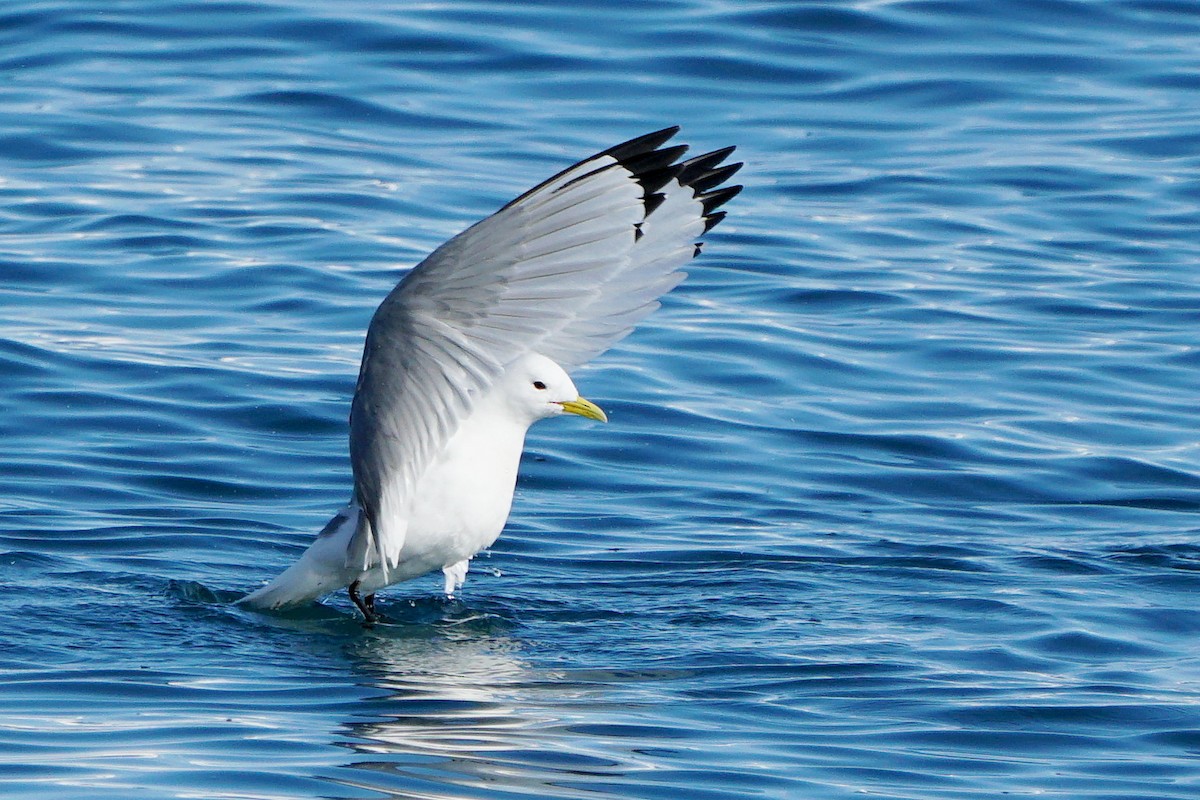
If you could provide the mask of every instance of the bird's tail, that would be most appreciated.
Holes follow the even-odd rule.
[[[349,585],[356,573],[346,567],[346,548],[358,525],[360,510],[356,504],[351,504],[334,516],[299,560],[267,585],[237,600],[238,605],[261,610],[280,610],[307,604]]]

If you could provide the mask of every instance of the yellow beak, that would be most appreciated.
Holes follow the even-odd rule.
[[[607,422],[607,417],[601,408],[589,401],[579,396],[576,400],[562,402],[561,405],[564,411],[602,422]]]

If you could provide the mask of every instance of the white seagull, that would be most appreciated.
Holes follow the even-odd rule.
[[[687,146],[664,146],[679,130],[673,126],[618,145],[575,164],[444,243],[405,276],[382,302],[369,325],[350,417],[350,454],[354,480],[354,498],[333,517],[299,560],[270,583],[237,601],[256,609],[282,609],[310,603],[343,587],[369,623],[377,619],[373,594],[383,587],[441,569],[448,596],[463,585],[471,558],[497,539],[509,515],[524,437],[531,423],[567,412],[606,422],[603,411],[580,396],[567,371],[588,362],[628,334],[685,275],[678,269],[700,252],[700,238],[726,215],[716,209],[739,192],[741,186],[722,186],[742,165],[722,165],[734,146],[679,162]]]

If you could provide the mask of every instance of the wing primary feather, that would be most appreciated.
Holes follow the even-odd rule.
[[[652,153],[679,132],[679,126],[671,126],[627,141],[602,151],[567,168],[506,204],[502,210],[518,204],[535,195],[540,191],[557,183],[565,176],[593,162],[598,165],[596,169],[571,179],[564,186],[572,184],[615,164],[603,162],[606,156],[621,164],[641,155]]]
[[[644,215],[648,217],[663,204],[666,198],[666,194],[658,192],[646,194],[643,202],[645,209]]]
[[[547,220],[565,212],[578,209],[585,204],[591,203],[601,205],[606,202],[619,204],[619,199],[614,197],[613,186],[597,180],[596,185],[589,191],[578,190],[570,195],[561,197],[551,196],[556,201],[552,206],[552,210],[546,211],[539,216],[540,223],[544,224]],[[550,199],[531,205],[524,211],[531,213],[551,205]],[[583,176],[582,178],[592,177],[609,169],[613,169],[617,165],[611,165]],[[589,207],[589,216],[594,217],[602,215],[600,209]],[[571,185],[573,181],[555,190],[556,194]]]
[[[699,155],[680,163],[681,178],[686,180],[686,176],[693,173],[697,174],[705,172],[717,166],[736,150],[736,145],[724,148]]]
[[[677,179],[678,165],[667,165],[635,176],[646,195],[657,193],[673,179]]]
[[[657,190],[675,175],[676,170],[671,165],[689,149],[686,144],[647,152],[626,159],[620,160],[615,164],[608,164],[573,178],[557,188],[556,192],[562,191],[576,184],[586,181],[599,173],[616,168],[620,168],[627,172],[649,192]],[[655,185],[647,186],[647,181]],[[665,176],[659,180],[660,173]]]
[[[679,126],[671,126],[660,130],[634,138],[605,150],[602,154],[610,156],[618,161],[624,161],[642,153],[654,150],[660,147],[677,134],[680,130]]]
[[[683,185],[691,186],[698,193],[706,192],[723,183],[731,177],[744,165],[740,162],[713,169],[707,172],[700,173],[692,177],[681,174],[678,178]]]
[[[705,225],[703,233],[706,233],[722,221],[728,213],[724,211],[719,211],[705,216]],[[699,248],[697,248],[696,254],[699,255]]]
[[[619,160],[620,165],[630,171],[640,182],[643,175],[650,173],[671,165],[689,149],[687,145],[674,146],[648,152],[626,159]]]
[[[718,207],[722,205],[740,193],[743,187],[740,185],[736,185],[705,193],[696,195],[703,205],[705,216],[709,215]]]
[[[618,225],[608,220],[604,217],[596,218],[568,218],[564,220],[555,220],[557,227],[545,227],[547,222],[560,215],[556,212],[538,220],[538,226],[536,231],[532,231],[524,239],[523,244],[528,247],[534,243],[576,228],[581,230],[575,232],[578,234],[585,230],[591,232],[586,235],[594,235],[602,238],[613,234],[614,230],[623,226]],[[611,210],[620,210],[629,211],[631,204],[622,207],[618,206]],[[540,250],[525,257],[532,258],[543,254]]]
[[[536,258],[541,259],[551,255],[566,253],[579,248],[585,248],[605,242],[612,238],[612,231],[599,232],[586,234],[589,238],[583,238],[584,234],[578,238],[570,240],[560,246],[549,249],[537,251]],[[560,272],[544,273],[539,273],[537,277],[543,277],[547,275],[564,275],[580,271],[577,267],[569,266]]]

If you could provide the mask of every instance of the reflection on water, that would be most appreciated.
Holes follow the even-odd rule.
[[[364,774],[350,778],[340,774],[339,780],[351,786],[410,793],[415,782],[426,783],[435,772],[438,789],[428,789],[434,797],[457,797],[452,788],[497,781],[498,764],[504,766],[504,781],[529,789],[563,779],[562,772],[538,772],[535,753],[561,752],[561,742],[553,742],[552,729],[562,720],[536,697],[547,685],[520,656],[521,644],[498,618],[457,608],[433,624],[415,625],[409,616],[390,611],[391,623],[376,626],[370,634],[346,645],[354,670],[370,685],[386,692],[363,706],[368,718],[346,721],[344,745],[363,758],[349,765]],[[409,609],[428,614],[414,603]]]
[[[499,617],[458,606],[434,622],[414,626],[413,617],[427,618],[440,600],[409,605],[413,618],[391,612],[392,624],[378,626],[369,634],[346,645],[355,673],[385,693],[363,704],[363,718],[346,721],[341,743],[358,757],[334,778],[344,785],[410,797],[415,786],[421,787],[421,797],[458,798],[502,791],[558,797],[592,796],[604,787],[637,785],[639,775],[661,771],[660,758],[673,754],[669,740],[653,722],[660,714],[653,704],[630,703],[622,687],[671,677],[650,671],[573,668],[569,670],[537,669],[520,655],[524,645],[514,627]],[[610,714],[607,734],[593,724],[598,713]]]

